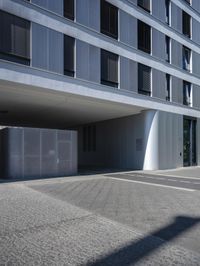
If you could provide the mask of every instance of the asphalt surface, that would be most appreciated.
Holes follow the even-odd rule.
[[[121,265],[200,265],[200,195],[199,188],[198,179],[180,178],[156,175],[135,174],[131,172],[118,174],[72,177],[0,184],[0,265]]]

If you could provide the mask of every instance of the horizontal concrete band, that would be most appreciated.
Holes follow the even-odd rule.
[[[129,108],[132,106],[142,107],[143,110],[147,109],[151,109],[174,113],[188,116],[200,118],[200,111],[184,106],[180,106],[173,103],[168,103],[158,99],[144,96],[136,93],[127,92],[120,90],[112,89],[109,87],[94,83],[78,79],[74,79],[60,74],[51,73],[46,71],[36,69],[26,66],[24,66],[8,62],[0,61],[0,83],[5,87],[13,88],[13,90],[17,90],[17,86],[24,88],[25,93],[29,94],[29,89],[47,90],[47,92],[59,92],[69,96],[80,97],[86,97],[95,101],[111,102],[122,106],[126,106]]]
[[[130,46],[103,35],[96,31],[90,29],[82,25],[73,22],[53,13],[34,5],[27,2],[22,2],[17,0],[11,1],[12,0],[3,1],[5,0],[0,0],[0,9],[1,9],[24,18],[67,35],[69,35],[84,42],[88,43],[92,45],[112,52],[115,51],[115,53],[119,55],[140,63],[147,65],[153,68],[181,79],[197,85],[199,86],[200,82],[200,78],[197,76],[179,68],[173,65],[170,65],[164,61],[160,60],[136,49]],[[159,23],[147,16],[148,15],[144,16],[141,12],[137,11],[135,6],[134,8],[127,3],[123,0],[109,0],[109,2],[113,2],[117,6],[118,6],[127,12],[130,8],[130,13],[134,11],[134,15],[136,14],[144,21],[148,19],[147,23],[151,22],[155,24],[154,27],[160,27],[159,24],[163,26],[163,29],[167,30],[167,34],[170,33],[177,38],[179,37],[172,34],[172,30],[160,22]],[[179,41],[185,44],[185,39],[181,34]],[[195,46],[194,44],[194,48],[198,48],[198,52],[200,55],[200,47]]]
[[[193,8],[189,4],[184,1],[180,0],[171,0],[172,2],[187,13],[193,18],[200,23],[200,13]]]

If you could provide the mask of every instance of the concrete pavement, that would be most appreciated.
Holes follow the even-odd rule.
[[[111,177],[97,175],[99,176],[88,176],[19,182],[0,185],[0,265],[200,265],[200,196],[199,191],[188,191],[133,182],[126,181]]]

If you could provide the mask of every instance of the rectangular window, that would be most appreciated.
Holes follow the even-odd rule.
[[[63,13],[64,17],[65,17],[69,19],[74,20],[74,0],[64,0],[64,15]]]
[[[190,38],[191,38],[191,19],[190,15],[189,15],[184,11],[182,11],[182,28],[183,34]]]
[[[26,65],[30,65],[30,22],[26,20],[16,16],[10,14],[0,10],[0,58],[6,60],[12,61],[18,63],[24,64]]]
[[[150,26],[146,24],[141,21],[138,20],[138,49],[139,49],[145,52],[150,54],[151,52],[151,28]]]
[[[118,39],[118,8],[109,3],[104,0],[101,0],[101,33],[102,33],[116,39]]]
[[[96,150],[96,125],[87,125],[89,126],[84,126],[83,129],[83,151],[86,152],[95,152]]]
[[[165,0],[165,17],[166,19],[165,20],[168,25],[170,24],[170,0]]]
[[[191,97],[191,83],[184,81],[183,82],[183,104],[189,106],[193,105],[192,104]]]
[[[169,101],[171,100],[171,78],[169,74],[166,74],[166,84],[165,82],[166,90],[166,100]]]
[[[64,35],[64,74],[69,76],[74,77],[74,72],[75,74],[74,67],[74,53],[75,39],[66,35]]]
[[[118,55],[115,54],[104,50],[101,50],[101,84],[102,84],[114,87],[118,87]]]
[[[150,12],[150,0],[138,0],[137,3],[137,5],[145,10],[145,11]]]
[[[142,64],[139,63],[138,66],[138,93],[146,95],[151,96],[151,68]]]
[[[170,62],[170,38],[167,36],[165,36],[165,58],[166,62]]]
[[[183,47],[183,69],[188,70],[186,71],[190,71],[191,69],[191,63],[190,65],[191,57],[191,50],[188,48],[184,46]]]

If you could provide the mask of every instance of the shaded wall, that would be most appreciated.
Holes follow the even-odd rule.
[[[83,152],[83,127],[78,128],[79,134],[79,166],[92,166],[122,169],[139,169],[150,170],[175,168],[183,166],[183,116],[170,113],[151,110],[132,116],[96,123],[96,152]]]

